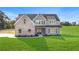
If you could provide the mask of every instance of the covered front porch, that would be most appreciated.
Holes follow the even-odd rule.
[[[46,34],[46,30],[45,27],[35,27],[35,34],[38,35],[38,34],[45,35]]]

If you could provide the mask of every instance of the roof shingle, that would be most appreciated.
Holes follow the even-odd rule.
[[[36,15],[37,15],[39,14],[23,14],[19,14],[17,18],[15,19],[17,20],[23,15],[27,15],[32,21],[33,19]],[[58,22],[59,21],[60,21],[57,15],[55,14],[40,14],[39,15],[43,15],[47,20],[47,16],[54,16]]]

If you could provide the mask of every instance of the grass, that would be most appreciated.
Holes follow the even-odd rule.
[[[63,26],[61,30],[61,36],[46,36],[39,38],[11,38],[3,37],[5,38],[0,38],[0,50],[3,51],[79,51],[79,26]]]

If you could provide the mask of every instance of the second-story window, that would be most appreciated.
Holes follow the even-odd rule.
[[[53,20],[52,23],[53,25]]]
[[[51,25],[51,20],[50,23]]]
[[[40,25],[40,20],[39,23]]]
[[[42,24],[44,24],[42,20],[41,23]]]
[[[40,24],[45,24],[45,21],[40,21]]]
[[[39,24],[39,21],[37,20],[36,19],[35,24]]]
[[[24,19],[24,25],[26,23],[26,19]]]
[[[43,24],[45,24],[45,21],[43,21]]]

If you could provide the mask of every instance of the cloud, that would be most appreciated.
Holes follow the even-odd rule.
[[[77,22],[78,24],[79,20],[79,14],[78,10],[79,10],[78,8],[64,8],[66,9],[63,8],[59,11],[61,11],[60,14],[58,14],[61,21],[66,21],[73,22]]]
[[[2,11],[12,20],[16,20],[15,19],[17,15],[18,14],[6,11]]]

